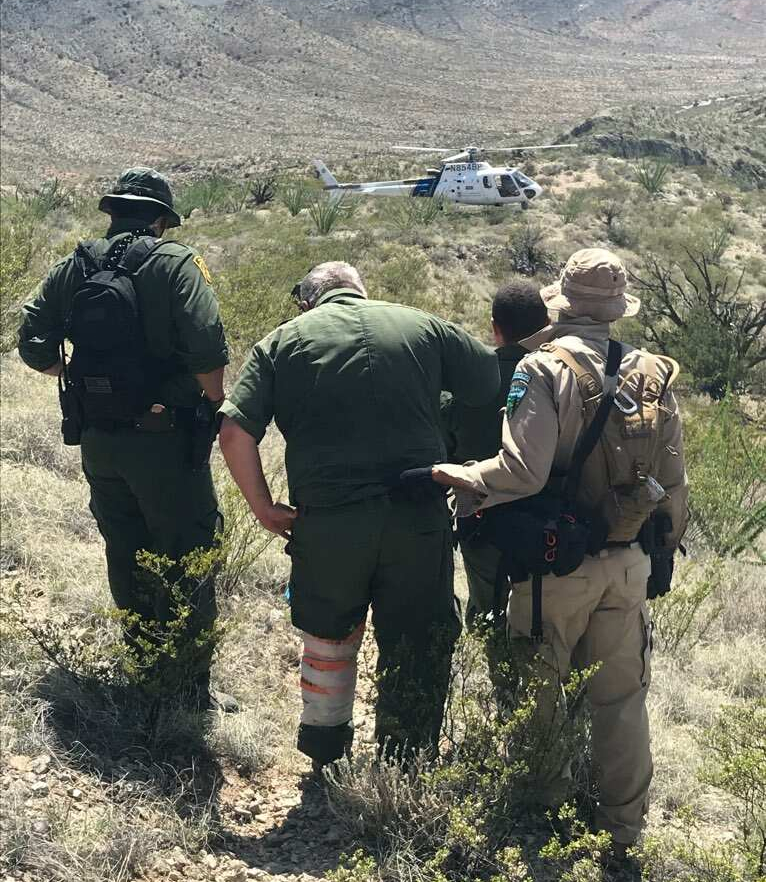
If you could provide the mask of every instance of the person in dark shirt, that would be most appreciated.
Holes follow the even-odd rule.
[[[490,402],[482,406],[471,406],[458,400],[450,393],[443,392],[441,402],[442,427],[449,461],[453,463],[490,459],[497,454],[501,440],[503,416],[512,379],[518,363],[528,352],[519,342],[534,334],[547,324],[547,312],[540,295],[538,286],[528,281],[513,281],[502,286],[495,295],[492,306],[492,325],[501,379],[500,389]],[[475,535],[476,518],[464,518],[458,522],[458,535],[468,583],[469,597],[466,609],[466,621],[469,627],[492,612],[495,577],[500,555],[496,548]]]

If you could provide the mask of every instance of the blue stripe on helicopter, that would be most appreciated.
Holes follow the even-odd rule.
[[[414,187],[411,195],[414,197],[431,197],[435,189],[438,179],[434,177],[430,177],[428,178],[419,180]]]

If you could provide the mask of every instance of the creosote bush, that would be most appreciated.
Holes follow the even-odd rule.
[[[517,681],[518,670],[504,657],[497,635],[464,635],[456,650],[443,733],[442,758],[431,762],[423,752],[405,764],[361,750],[327,773],[329,802],[337,817],[365,844],[339,872],[328,877],[336,882],[359,879],[414,880],[421,882],[463,882],[468,879],[532,879],[532,867],[547,866],[575,874],[587,865],[591,872],[600,874],[600,859],[609,849],[609,834],[591,835],[573,808],[563,808],[559,821],[568,838],[554,838],[538,856],[537,851],[550,837],[542,838],[532,855],[516,837],[524,816],[545,811],[536,804],[540,785],[558,772],[568,756],[585,754],[589,729],[578,710],[589,673],[574,675],[562,686],[564,710],[553,723],[538,711],[538,696],[545,683],[534,676]],[[487,674],[487,653],[498,661],[492,682]],[[517,684],[513,700],[506,703],[510,682]]]

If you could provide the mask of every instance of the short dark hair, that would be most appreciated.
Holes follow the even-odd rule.
[[[109,199],[108,208],[110,213],[113,217],[120,218],[135,218],[147,224],[152,224],[159,218],[167,214],[167,210],[161,205],[157,203],[147,201],[131,200],[123,200],[116,198]]]
[[[516,342],[532,335],[546,325],[548,321],[547,310],[540,296],[540,290],[537,285],[526,281],[513,281],[503,285],[497,292],[493,300],[492,309],[492,317],[506,342]]]

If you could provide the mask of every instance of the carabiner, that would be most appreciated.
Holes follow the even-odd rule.
[[[638,405],[632,397],[622,388],[616,394],[614,398],[614,403],[621,412],[626,415],[632,415],[638,411]],[[620,399],[628,403],[623,404]]]

